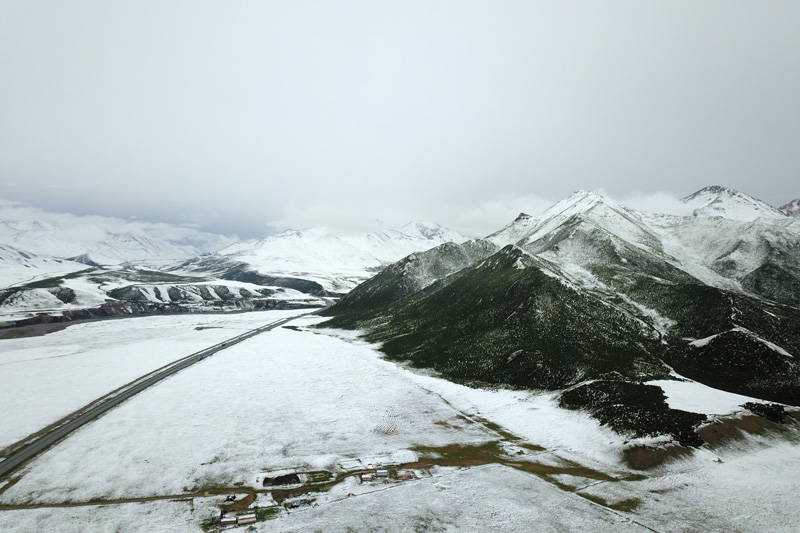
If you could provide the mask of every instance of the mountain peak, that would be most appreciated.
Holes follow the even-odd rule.
[[[783,214],[790,217],[800,218],[800,197],[780,207],[778,210]]]
[[[455,231],[436,223],[427,221],[413,221],[393,230],[407,237],[429,241],[442,242],[462,242],[468,239],[467,237]]]
[[[715,185],[706,187],[682,199],[692,210],[693,216],[702,216],[711,217],[716,216],[739,221],[749,222],[761,218],[771,219],[784,218],[784,214],[768,204],[751,196],[737,190]]]
[[[566,198],[558,202],[543,212],[540,218],[548,218],[554,216],[560,216],[577,214],[591,210],[597,206],[602,205],[618,209],[623,209],[621,206],[601,193],[596,191],[578,190]]]
[[[692,194],[684,198],[684,200],[690,200],[696,197],[704,195],[724,195],[722,194],[730,195],[743,194],[735,190],[723,186],[715,185],[704,187]]]

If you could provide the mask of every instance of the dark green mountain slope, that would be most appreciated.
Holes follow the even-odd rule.
[[[552,207],[537,219],[524,216],[482,241],[497,245],[514,242],[493,254],[487,245],[471,254],[452,244],[405,258],[355,289],[323,313],[333,318],[322,326],[361,329],[369,341],[380,342],[388,357],[437,370],[450,379],[467,382],[559,391],[562,407],[585,409],[615,430],[638,436],[668,434],[684,445],[702,444],[694,429],[706,416],[668,408],[662,388],[646,383],[653,379],[688,378],[721,389],[769,401],[800,405],[800,368],[794,357],[800,354],[800,313],[795,272],[800,272],[794,222],[764,220],[747,223],[711,218],[641,216],[594,193],[580,192]]]

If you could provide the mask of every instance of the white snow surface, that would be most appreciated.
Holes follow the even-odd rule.
[[[791,217],[800,217],[800,197],[780,207],[779,211],[785,215]]]
[[[388,229],[359,236],[338,236],[322,226],[298,230],[290,230],[270,236],[253,243],[236,243],[218,253],[232,261],[245,263],[253,270],[263,274],[302,278],[320,283],[325,289],[338,292],[347,291],[374,275],[381,268],[415,252],[427,250],[446,242],[465,242],[468,237],[430,222],[414,222],[396,229]]]
[[[0,240],[0,288],[10,287],[17,284],[30,282],[45,278],[67,274],[88,268],[86,265],[72,261],[41,255],[5,244]]]
[[[285,301],[301,301],[305,303],[324,305],[324,301],[291,288],[257,285],[245,282],[225,280],[207,279],[199,276],[194,280],[187,279],[182,282],[160,283],[142,283],[129,279],[148,269],[137,269],[137,272],[127,272],[123,266],[111,266],[100,269],[92,269],[85,275],[81,274],[61,280],[60,287],[72,289],[76,297],[69,303],[64,303],[47,289],[33,289],[21,291],[6,298],[0,305],[0,321],[12,321],[31,317],[38,313],[46,313],[52,315],[59,315],[67,311],[96,308],[113,299],[108,295],[108,291],[123,287],[132,286],[142,291],[146,301],[157,304],[173,303],[169,290],[176,289],[180,295],[177,301],[183,306],[204,309],[209,309],[219,304],[202,298],[201,289],[206,289],[212,297],[218,297],[213,287],[225,287],[233,296],[233,300],[241,300],[240,289],[244,289],[255,299],[277,299]],[[263,296],[257,292],[261,289],[268,289],[274,292],[268,296]],[[152,271],[153,277],[158,277],[159,271]]]
[[[558,409],[554,393],[472,389],[383,360],[373,346],[359,341],[355,333],[332,330],[296,330],[283,327],[228,349],[146,391],[77,432],[30,464],[21,480],[0,496],[0,504],[70,501],[183,493],[185,488],[238,483],[255,487],[262,472],[325,470],[338,471],[351,460],[408,460],[417,445],[478,444],[504,438],[486,420],[523,439],[503,444],[517,458],[518,442],[541,445],[546,450],[522,456],[544,465],[580,464],[621,479],[632,472],[620,462],[619,450],[632,444],[583,413]],[[657,531],[794,531],[800,515],[794,499],[800,486],[800,433],[788,427],[784,436],[750,436],[725,448],[697,450],[693,455],[644,473],[644,478],[606,482],[561,473],[554,479],[577,488],[572,492],[561,490],[545,479],[497,464],[466,468],[434,468],[409,482],[364,486],[349,479],[325,493],[308,495],[318,501],[256,525],[259,531],[489,531],[643,531],[645,526]],[[196,498],[192,501],[0,511],[0,529],[7,531],[51,529],[68,532],[124,530],[200,531],[199,523],[216,511],[219,498]],[[697,383],[657,382],[667,392],[671,406],[714,414],[731,411],[742,399]],[[580,498],[581,493],[612,503],[639,500],[639,507],[633,512],[613,511]],[[293,320],[293,326],[317,323],[320,318],[310,317]],[[248,314],[221,316],[245,326]],[[140,329],[140,338],[151,336],[147,328]],[[686,403],[702,396],[702,405]],[[45,354],[57,347],[41,347]]]
[[[659,386],[665,393],[667,402],[670,408],[709,415],[726,415],[733,414],[743,411],[742,404],[749,402],[763,403],[758,399],[724,391],[707,386],[700,383],[683,378],[679,380],[653,380],[646,384]]]
[[[786,216],[770,206],[737,191],[707,188],[686,199],[687,204],[698,205],[693,216],[680,216],[645,212],[629,209],[597,192],[579,191],[555,204],[535,217],[521,216],[503,229],[485,238],[500,246],[515,244],[554,263],[576,285],[589,289],[599,288],[594,278],[583,276],[569,276],[595,261],[597,256],[596,243],[606,240],[621,253],[630,246],[658,260],[665,261],[707,284],[728,290],[743,292],[740,280],[777,256],[798,258],[796,242],[800,241],[800,219]]]
[[[702,189],[682,200],[692,210],[693,216],[714,217],[721,217],[733,220],[749,222],[758,219],[784,219],[786,215],[768,204],[742,192],[718,186],[710,186]]]
[[[123,385],[162,366],[204,348],[281,318],[307,312],[303,310],[254,312],[242,314],[181,315],[117,319],[76,324],[46,336],[0,340],[0,370],[6,383],[0,390],[0,403],[5,411],[0,421],[0,449],[41,429],[64,416]]]
[[[155,387],[146,390],[90,425],[85,426],[34,462],[29,473],[1,496],[0,501],[21,501],[35,493],[40,500],[52,502],[181,493],[187,487],[242,482],[252,485],[261,472],[285,469],[315,470],[336,468],[341,460],[355,457],[383,455],[420,445],[439,446],[454,443],[483,443],[497,436],[480,425],[468,425],[457,418],[460,413],[437,396],[405,379],[405,371],[378,358],[372,349],[353,345],[328,336],[280,328],[240,343],[183,371]]]
[[[67,214],[50,213],[37,210],[40,215],[51,220],[15,219],[21,215],[6,214],[12,218],[0,221],[0,242],[40,256],[55,258],[69,258],[81,256],[100,264],[118,264],[126,262],[142,262],[152,264],[164,264],[198,255],[223,242],[229,241],[223,237],[163,224],[131,223],[118,219],[103,217],[78,217]],[[172,239],[163,236],[174,234],[178,238]],[[188,241],[187,237],[194,239],[194,244]]]

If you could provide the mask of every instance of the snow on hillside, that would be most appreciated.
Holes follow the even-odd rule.
[[[79,216],[67,213],[54,213],[24,205],[8,202],[0,199],[0,244],[50,260],[71,259],[90,265],[94,263],[111,265],[127,262],[134,262],[156,266],[184,259],[217,249],[229,243],[230,239],[191,228],[167,224],[125,220],[111,217],[95,216]]]
[[[347,291],[368,278],[385,266],[415,252],[427,250],[446,242],[464,242],[468,237],[431,222],[412,222],[401,227],[355,236],[339,236],[324,227],[314,227],[301,230],[288,230],[254,242],[234,244],[214,254],[233,263],[243,263],[252,270],[265,275],[301,278],[319,283],[327,290],[338,292]]]
[[[680,216],[632,210],[596,192],[579,191],[555,204],[537,216],[531,217],[523,214],[503,229],[485,238],[499,246],[515,244],[556,263],[563,272],[576,271],[584,262],[596,260],[594,247],[597,238],[609,238],[616,248],[631,245],[680,269],[707,284],[730,290],[742,290],[740,280],[777,257],[798,264],[800,257],[796,243],[800,240],[800,225],[797,218],[787,217],[772,207],[743,193],[720,187],[706,187],[683,200],[693,209],[693,216]],[[555,242],[559,244],[559,253],[547,252]],[[581,239],[573,238],[580,227],[584,234]]]
[[[138,230],[123,232],[110,231],[101,227],[92,228],[88,231],[78,234],[70,228],[64,229],[52,224],[35,221],[25,222],[5,221],[0,223],[0,241],[39,255],[61,258],[72,258],[79,257],[85,262],[91,261],[101,264],[117,264],[125,262],[161,262],[174,261],[196,255],[202,251],[194,245],[174,243],[157,235],[150,235],[146,232]]]
[[[740,221],[752,221],[758,218],[765,219],[780,219],[786,216],[777,209],[764,202],[739,191],[717,186],[710,186],[702,189],[683,199],[684,203],[692,209],[694,216],[717,216]]]
[[[8,287],[16,284],[34,281],[48,277],[62,275],[85,269],[86,265],[73,261],[38,255],[32,252],[24,251],[13,246],[7,245],[0,242],[0,288]]]
[[[520,213],[517,218],[502,229],[486,237],[487,240],[500,247],[516,243],[524,237],[528,235],[539,222],[539,217],[533,217],[525,213]]]
[[[544,238],[555,232],[562,226],[569,222],[586,222],[610,235],[618,238],[628,243],[655,253],[660,252],[660,244],[650,228],[645,224],[629,209],[597,192],[578,191],[546,210],[538,217],[540,222],[524,239],[523,246]]]
[[[800,197],[780,207],[779,211],[785,215],[791,217],[800,217]]]

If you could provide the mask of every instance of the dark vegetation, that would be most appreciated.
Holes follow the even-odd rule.
[[[660,387],[624,381],[595,381],[564,392],[560,398],[560,406],[568,408],[579,408],[586,409],[602,423],[623,434],[632,433],[638,436],[653,436],[668,434],[683,446],[700,446],[704,442],[693,429],[706,420],[704,415],[669,408],[665,400],[665,396]]]
[[[747,402],[741,406],[758,415],[772,422],[783,424],[787,415],[786,411],[783,405],[773,403],[769,404],[751,402]]]
[[[800,312],[796,308],[719,289],[702,283],[658,257],[590,231],[581,233],[577,222],[570,232],[529,245],[541,252],[570,253],[563,239],[582,239],[580,251],[594,258],[585,267],[615,293],[577,288],[560,279],[558,265],[511,245],[488,257],[466,258],[454,244],[411,256],[387,268],[322,313],[333,318],[322,326],[365,330],[368,342],[380,342],[387,357],[434,369],[456,381],[536,389],[562,390],[561,406],[585,410],[616,431],[638,437],[668,434],[683,446],[699,446],[703,441],[694,430],[705,420],[705,415],[670,409],[660,388],[642,382],[669,377],[669,365],[682,375],[720,389],[787,404],[800,405],[800,369],[792,357],[770,347],[762,338],[794,353],[800,353]],[[639,307],[650,308],[670,322],[667,332]],[[439,280],[425,287],[419,284],[420,274],[435,270]],[[758,405],[753,412],[765,416],[778,416]],[[690,342],[717,335],[705,344],[697,347]]]
[[[270,478],[265,476],[262,483],[263,487],[282,486],[296,484],[300,483],[301,481],[299,477],[296,473],[291,473],[282,475]]]

